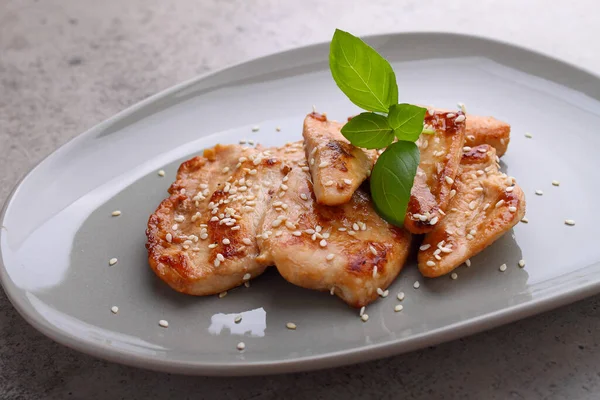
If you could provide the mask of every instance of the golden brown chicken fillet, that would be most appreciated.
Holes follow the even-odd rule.
[[[510,124],[496,119],[490,116],[477,116],[468,114],[467,118],[465,142],[465,146],[472,147],[484,144],[490,145],[495,148],[497,156],[500,157],[506,153],[510,140]]]
[[[418,268],[425,277],[437,277],[448,273],[495,241],[521,220],[525,213],[525,199],[521,188],[515,184],[514,179],[499,171],[495,149],[488,145],[481,145],[464,152],[454,187],[455,194],[449,204],[444,219],[436,225],[434,230],[425,236],[418,255]]]
[[[175,182],[169,190],[171,196],[163,201],[149,220],[147,230],[149,263],[157,275],[176,290],[187,294],[200,295],[216,294],[234,287],[262,273],[267,266],[275,264],[286,279],[298,285],[319,290],[331,290],[352,306],[362,306],[376,299],[378,288],[385,289],[399,273],[409,251],[410,236],[406,231],[390,226],[375,213],[365,192],[357,191],[349,202],[339,207],[316,205],[301,141],[275,149],[245,148],[236,145],[220,146],[205,151],[203,157],[197,157],[182,164]]]
[[[302,287],[330,292],[338,296],[351,306],[361,307],[375,300],[393,281],[399,273],[408,255],[410,246],[410,234],[403,229],[392,226],[378,216],[372,206],[370,196],[361,189],[356,190],[349,201],[341,206],[331,207],[317,204],[313,191],[309,174],[296,167],[288,173],[286,183],[288,187],[268,211],[262,225],[262,236],[259,235],[258,243],[261,253],[258,259],[262,263],[275,265],[280,273],[287,281]]]
[[[313,112],[304,119],[303,137],[305,142],[306,155],[314,185],[314,192],[318,203],[332,206],[346,203],[350,200],[354,192],[370,174],[374,161],[375,152],[353,146],[341,133],[342,123],[327,120],[327,116]]]
[[[420,161],[414,181],[406,215],[403,225],[412,233],[420,234],[432,231],[437,223],[444,218],[444,212],[450,199],[449,195],[457,173],[463,150],[465,134],[465,115],[461,112],[439,112],[429,108],[425,118],[425,124],[435,129],[436,133],[432,135],[423,133],[418,140],[417,144],[420,150]]]

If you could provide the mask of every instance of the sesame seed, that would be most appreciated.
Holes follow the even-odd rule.
[[[457,273],[453,272],[450,276],[450,277],[452,280],[456,280],[458,277]]]
[[[272,221],[271,225],[274,229],[275,228],[279,227],[282,223],[283,221],[280,219],[276,219]]]
[[[352,184],[352,180],[350,179],[346,179],[348,178],[344,179],[343,178],[343,182],[348,185],[351,185]]]
[[[297,237],[300,237],[302,234],[302,232],[300,231],[295,231],[291,234]]]
[[[278,126],[274,129],[278,132],[281,131],[281,127]]]
[[[468,206],[470,210],[474,210],[476,207],[477,202],[474,200],[470,202]]]
[[[219,267],[221,262],[220,261],[217,257],[214,261],[213,265],[215,266],[213,267]]]
[[[403,310],[403,305],[399,304],[395,306],[394,309],[395,312],[399,312]]]
[[[512,213],[516,212],[517,210],[518,209],[514,206],[510,206],[509,208],[508,206],[508,210]]]
[[[247,142],[247,140],[245,139],[241,139],[240,141],[239,139],[239,144],[246,144]]]
[[[575,221],[571,219],[566,219],[565,222],[565,224],[571,226],[575,225]]]
[[[326,161],[321,162],[318,166],[320,167],[318,168],[324,168],[330,165],[330,163]]]
[[[559,186],[560,184],[560,182],[556,180],[553,180],[552,183],[553,186]]]
[[[174,219],[177,222],[184,222],[185,218],[184,216],[178,215],[179,216],[175,216]]]
[[[507,265],[506,264],[502,264],[499,268],[499,269],[501,272],[505,272],[507,268]]]
[[[505,190],[506,192],[510,192],[509,193],[514,191],[514,186],[508,186],[510,187],[506,187]]]
[[[424,251],[430,248],[432,246],[429,244],[426,244],[422,245],[419,247],[420,251]]]
[[[239,323],[242,321],[242,316],[240,315],[236,316],[234,319],[234,323],[238,324]]]
[[[164,328],[168,328],[169,324],[167,320],[159,320],[159,326],[163,327]]]
[[[361,317],[365,314],[366,308],[365,306],[362,306],[359,312],[359,316]]]
[[[456,193],[456,190],[452,189],[449,194],[451,199],[453,197],[454,197]]]
[[[360,317],[363,322],[367,322],[369,318],[368,314],[364,314]]]
[[[373,268],[372,275],[374,279],[377,276],[378,272],[378,268],[379,267],[375,266]]]
[[[400,292],[397,294],[397,298],[399,301],[403,301],[405,297],[405,293],[404,292]]]
[[[437,216],[433,218],[432,218],[430,222],[430,225],[434,225],[438,222],[439,218]]]
[[[280,189],[284,191],[288,190],[288,186],[287,185],[282,183],[280,186]]]
[[[331,295],[333,296],[335,292],[335,287],[331,287],[330,290],[330,295]]]
[[[325,181],[324,186],[326,186],[328,187],[334,185],[335,182],[332,180],[330,180],[326,182]]]
[[[335,256],[335,254],[331,253],[326,256],[326,260],[329,261],[333,260]]]
[[[453,184],[454,182],[454,181],[451,177],[447,176],[446,175],[445,180],[448,184]]]
[[[225,238],[222,240],[222,243],[225,245],[229,245],[231,243],[229,239]]]
[[[522,259],[518,261],[518,265],[520,268],[524,268],[525,266],[525,260]]]
[[[314,165],[315,161],[315,159],[313,158],[310,159],[310,164],[311,166]]]
[[[524,216],[521,220],[521,222],[526,223],[528,223],[529,222],[527,217]]]
[[[111,308],[111,312],[114,314],[117,314],[119,310],[120,309],[116,306],[112,306]]]
[[[382,298],[384,298],[388,296],[389,294],[389,290],[384,290],[382,294],[381,295]]]
[[[486,210],[490,207],[490,203],[486,203],[484,207],[483,208],[484,212]]]
[[[420,287],[420,283],[419,281],[415,281],[413,285],[414,289],[418,289]]]
[[[472,266],[471,265],[471,261],[472,260],[469,259],[465,260],[465,265],[468,267]]]
[[[539,189],[537,189],[536,191],[535,189],[535,194],[537,195],[541,195],[539,196],[543,195],[543,191]]]
[[[166,241],[170,243],[172,242],[172,235],[171,233],[167,233],[165,237]]]
[[[322,247],[326,247],[327,245],[327,241],[324,239],[322,239],[319,243],[320,246]]]
[[[223,255],[224,254],[218,253],[217,252],[216,258],[220,261],[222,262],[226,260],[225,259]]]
[[[257,125],[256,125],[252,127],[252,131],[254,132],[259,131],[260,127]]]
[[[119,216],[121,215],[121,211],[120,210],[116,210],[112,212],[111,215],[115,217]]]
[[[244,281],[244,286],[247,288],[251,287],[250,286],[250,281],[246,281],[245,283]]]
[[[376,249],[371,245],[369,245],[369,249],[373,255],[377,255],[378,254]]]
[[[525,132],[525,137],[527,138],[531,138],[533,137],[531,133],[527,132],[526,134]]]
[[[178,230],[179,226],[178,224],[173,224],[175,225],[172,225],[171,229],[174,231]]]
[[[306,200],[308,199],[308,197],[305,193],[301,193],[300,196],[301,199]]]
[[[468,146],[464,146],[463,148],[463,152],[467,152],[471,150],[472,148]]]
[[[165,171],[161,169],[161,170],[158,171],[158,175],[162,177],[166,176],[165,175]]]
[[[236,347],[239,351],[243,351],[245,348],[246,347],[244,342],[239,342]]]
[[[290,330],[295,330],[297,328],[296,324],[292,322],[288,322],[287,324],[286,322],[286,328]]]
[[[352,230],[350,230],[349,232],[348,230],[348,235],[354,236],[355,234],[356,236],[356,232]]]
[[[495,205],[496,209],[498,207],[502,207],[500,206],[504,205],[505,201],[506,200],[502,199],[498,201]]]
[[[471,240],[475,237],[473,235],[469,233],[469,234],[466,235],[467,240]]]
[[[383,294],[383,290],[381,288],[377,288],[377,289],[376,291],[379,296],[382,296]]]
[[[212,243],[208,245],[209,250],[210,249],[213,249],[217,247],[217,244],[216,243]]]
[[[427,261],[426,265],[430,267],[431,267],[435,266],[435,262],[434,262],[430,260],[428,261]]]
[[[458,115],[455,120],[456,124],[457,123],[461,122],[465,120],[465,116],[463,115]]]
[[[228,292],[226,291],[224,291],[218,294],[219,299],[220,298],[225,298],[223,297],[227,296]]]
[[[447,116],[447,118],[452,118],[456,116],[456,114],[454,113],[449,113],[445,116]]]
[[[478,148],[477,151],[481,153],[485,153],[488,151],[484,148]]]
[[[208,238],[208,234],[205,232],[203,233],[201,233],[200,238],[200,239],[204,240]]]
[[[109,261],[109,265],[112,266],[116,264],[118,260],[116,259],[118,258],[111,258]]]

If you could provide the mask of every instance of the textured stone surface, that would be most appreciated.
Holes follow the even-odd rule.
[[[0,203],[18,179],[39,160],[77,134],[143,98],[200,73],[257,56],[329,39],[335,26],[360,34],[416,30],[437,30],[472,33],[513,42],[556,56],[600,74],[600,54],[595,40],[600,33],[600,14],[595,0],[550,3],[544,0],[473,0],[435,1],[431,0],[341,1],[306,0],[301,2],[267,1],[182,0],[173,2],[154,0],[56,1],[0,0]],[[282,376],[223,379],[177,376],[145,371],[97,360],[60,346],[35,331],[15,311],[0,292],[0,399],[77,398],[203,398],[260,399],[283,398],[315,399],[349,398],[360,393],[364,398],[402,399],[525,399],[540,398],[565,399],[600,398],[600,296],[482,334],[394,358],[333,370]]]

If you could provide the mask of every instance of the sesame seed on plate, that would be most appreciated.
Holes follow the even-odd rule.
[[[430,260],[428,261],[427,261],[426,265],[430,267],[431,267],[435,266],[435,262]]]
[[[222,291],[224,292],[220,292],[218,295],[219,298],[223,298],[229,293],[226,291]]]
[[[292,322],[288,322],[287,324],[286,322],[286,328],[290,330],[295,330],[297,328],[296,324]]]
[[[114,314],[117,314],[119,310],[120,309],[116,306],[112,306],[111,308],[111,312]]]
[[[389,290],[384,290],[382,294],[381,293],[381,297],[385,298],[386,297],[389,295]]]
[[[420,251],[424,251],[430,248],[432,246],[429,244],[426,244],[422,245],[419,247]]]
[[[571,219],[566,219],[565,222],[565,224],[571,226],[575,225],[575,221]]]
[[[500,271],[502,272],[506,271],[507,267],[507,265],[506,264],[502,264],[499,268]]]
[[[559,186],[560,184],[560,182],[556,180],[553,180],[552,183],[553,186]]]
[[[363,308],[362,306],[359,312],[359,315],[361,318],[363,314],[364,315],[366,308],[364,305]]]
[[[454,182],[454,181],[450,176],[446,176],[445,179],[445,181],[449,184],[453,184]]]
[[[469,259],[465,260],[465,265],[468,267],[472,266],[471,265],[471,261],[472,260]]]
[[[111,258],[109,261],[109,265],[111,266],[115,265],[118,261],[118,259],[116,258]]]
[[[162,177],[166,176],[165,175],[165,171],[161,169],[161,170],[158,171],[158,175]]]
[[[331,253],[326,256],[326,260],[329,261],[333,260],[335,256],[335,254]]]
[[[368,314],[364,314],[360,317],[363,322],[367,322],[369,318]]]
[[[526,134],[525,132],[525,137],[528,138],[532,138],[533,136],[531,133],[527,132]]]
[[[281,127],[278,126],[275,128],[277,132],[281,131]]]
[[[397,294],[397,298],[399,301],[403,301],[405,297],[405,293],[404,292],[400,292]]]
[[[167,320],[159,320],[159,326],[163,327],[164,328],[168,328],[169,324]]]
[[[242,321],[242,316],[240,315],[236,316],[234,319],[234,323],[238,324],[239,323]]]
[[[256,125],[252,127],[252,131],[254,132],[259,131],[260,127],[257,125]]]
[[[114,217],[120,216],[121,215],[121,211],[120,210],[116,210],[114,211],[110,214]]]
[[[420,283],[419,281],[415,281],[413,285],[414,288],[417,289],[420,287]]]
[[[379,296],[382,296],[383,294],[383,290],[381,288],[377,288],[377,289],[376,291]]]
[[[527,217],[525,215],[521,220],[521,222],[526,223],[528,223],[529,222]]]
[[[457,273],[456,272],[452,272],[450,276],[450,277],[452,280],[456,280],[458,277]]]
[[[246,347],[244,342],[239,342],[236,347],[239,351],[243,351],[245,348]]]
[[[518,265],[520,268],[524,268],[525,266],[525,260],[522,259],[518,261]]]
[[[403,310],[403,305],[399,304],[395,306],[394,309],[395,312],[399,312]]]
[[[537,189],[536,191],[535,189],[535,194],[537,195],[541,195],[539,196],[543,195],[543,191],[539,189]]]

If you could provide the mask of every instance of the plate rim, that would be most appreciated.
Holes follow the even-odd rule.
[[[11,304],[26,321],[37,330],[54,341],[79,352],[112,362],[157,371],[193,375],[216,376],[242,376],[276,374],[324,369],[393,356],[478,333],[559,307],[585,298],[600,292],[600,277],[575,286],[561,287],[551,294],[547,293],[525,303],[505,308],[492,313],[461,321],[405,339],[393,339],[384,343],[367,345],[350,349],[278,361],[206,363],[201,361],[183,361],[156,357],[115,349],[68,333],[47,322],[26,303],[21,289],[15,286],[9,276],[3,261],[2,249],[0,245],[0,283]],[[0,211],[0,244],[5,233],[4,221],[9,207],[23,182],[50,158],[69,150],[72,146],[146,106],[185,88],[218,74],[246,64],[301,51],[307,51],[328,45],[329,41],[312,44],[269,53],[265,55],[241,61],[191,78],[161,91],[126,108],[67,141],[38,162],[14,184]],[[442,36],[455,38],[459,40],[475,40],[505,47],[515,51],[524,52],[582,73],[600,82],[600,75],[587,69],[536,50],[502,40],[478,35],[438,31],[411,31],[407,32],[391,32],[360,36],[368,40],[398,39],[409,36],[421,36],[423,40],[435,40]],[[583,271],[594,266],[587,266]]]

